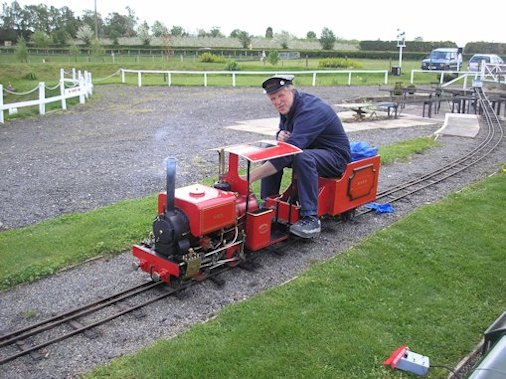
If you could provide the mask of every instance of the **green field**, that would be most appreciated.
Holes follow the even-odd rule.
[[[183,71],[187,73],[168,73],[142,74],[142,86],[168,86],[170,81],[170,86],[190,86],[231,87],[233,83],[232,72],[215,74],[212,73],[225,71],[226,63],[202,63],[194,56],[164,58],[160,56],[128,56],[117,58],[105,57],[93,60],[88,56],[78,57],[77,62],[65,55],[53,55],[49,58],[40,55],[31,57],[31,63],[18,63],[13,54],[0,54],[0,84],[4,86],[3,103],[8,104],[38,99],[37,85],[42,81],[46,88],[45,97],[59,96],[60,69],[64,69],[67,79],[71,74],[72,70],[92,73],[94,85],[123,84],[120,69],[133,70]],[[397,65],[398,61],[374,60],[353,60],[364,70],[383,70],[389,73],[385,85],[385,73],[354,72],[350,77],[348,72],[337,73],[319,68],[319,60],[313,59],[283,60],[276,65],[248,60],[238,61],[239,68],[236,72],[235,85],[239,87],[259,87],[269,73],[284,72],[302,73],[296,75],[295,84],[300,87],[309,87],[313,85],[313,71],[329,71],[329,73],[317,72],[315,86],[380,86],[386,89],[392,89],[399,83],[405,87],[411,83],[411,69],[419,69],[420,61],[403,61],[402,76],[391,76],[392,65]],[[426,87],[437,85],[439,78],[435,73],[419,73],[414,76],[415,86]],[[28,107],[18,108],[18,113],[13,115],[5,114],[5,120],[38,114],[38,105]],[[125,85],[138,85],[138,73],[125,73]],[[45,104],[48,111],[61,109],[61,103],[58,101]],[[78,103],[78,99],[74,98],[69,101],[68,107]],[[9,85],[12,86],[14,94],[5,91]],[[244,72],[259,72],[255,76]],[[206,80],[202,72],[207,72]]]

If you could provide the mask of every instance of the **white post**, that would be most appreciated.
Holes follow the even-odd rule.
[[[312,85],[313,86],[317,85],[316,84],[316,72],[313,72]]]
[[[121,73],[121,79],[122,83],[125,83],[125,71],[124,69],[120,69]]]
[[[62,67],[60,70],[60,81],[63,81],[64,79],[64,70]]]
[[[204,72],[204,86],[207,87],[207,74],[208,73]]]
[[[170,87],[172,82],[172,78],[171,73],[170,71],[168,74],[168,86]]]
[[[88,81],[89,91],[90,97],[93,93],[93,86],[92,73],[90,72],[88,72]]]
[[[406,46],[405,43],[405,32],[400,32],[399,28],[398,30],[397,28],[398,33],[397,38],[397,47],[399,47],[399,69],[401,72],[402,74],[401,66],[402,68],[402,48]]]
[[[142,86],[141,71],[138,71],[138,87],[141,87]]]
[[[80,104],[84,104],[85,102],[85,91],[84,80],[83,76],[82,76],[79,71],[79,98]]]
[[[0,123],[4,124],[4,118],[3,101],[3,86],[4,85],[0,84]]]
[[[65,86],[63,78],[61,78],[60,81],[60,89],[61,101],[61,105],[63,110],[67,110],[66,100],[65,91]]]
[[[45,115],[45,86],[44,82],[39,82],[39,114],[41,115]]]
[[[348,75],[348,86],[351,86],[352,72],[350,71]]]
[[[234,88],[236,85],[236,73],[234,72],[232,72],[232,84]]]
[[[72,80],[75,81],[76,81],[76,69],[74,68],[72,68]]]

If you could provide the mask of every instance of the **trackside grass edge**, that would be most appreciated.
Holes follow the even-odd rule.
[[[506,306],[506,263],[504,252],[506,241],[506,228],[503,221],[506,202],[506,173],[500,173],[450,196],[442,201],[420,208],[390,227],[379,231],[350,250],[326,261],[317,263],[295,280],[257,295],[246,301],[227,306],[216,318],[195,326],[171,340],[162,340],[136,354],[121,358],[88,374],[86,378],[344,378],[412,378],[409,374],[384,368],[382,363],[399,345],[406,344],[414,351],[430,357],[431,364],[452,367],[478,343],[485,328],[502,313]],[[442,368],[429,369],[428,378],[446,378],[450,372]]]

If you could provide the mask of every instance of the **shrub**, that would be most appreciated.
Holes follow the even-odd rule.
[[[346,68],[361,69],[363,66],[359,63],[355,61],[347,59],[348,58],[326,58],[328,59],[323,59],[319,61],[318,66],[322,68]]]
[[[225,67],[225,70],[228,71],[239,71],[240,69],[238,62],[236,61],[230,60],[232,61],[228,61]]]
[[[208,52],[204,53],[200,56],[200,61],[203,63],[224,63],[225,61],[225,59],[223,58]]]
[[[278,52],[276,51],[272,51],[268,54],[267,59],[267,61],[271,64],[276,66],[280,59],[280,56]]]

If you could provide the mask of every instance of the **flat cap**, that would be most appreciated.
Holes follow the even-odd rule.
[[[294,78],[294,76],[292,75],[275,75],[265,80],[262,85],[265,94],[271,94],[276,92],[282,88],[288,85],[291,85]]]

